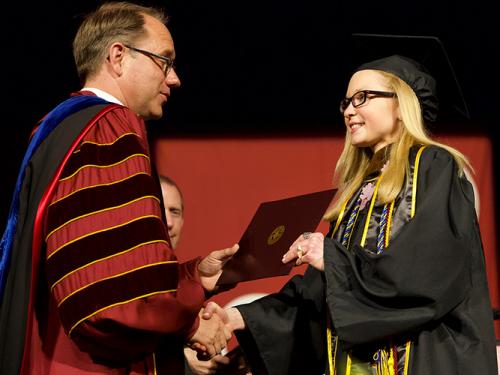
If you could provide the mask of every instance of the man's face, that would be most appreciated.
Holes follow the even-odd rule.
[[[176,187],[173,186],[166,183],[162,183],[161,186],[164,203],[169,235],[170,236],[172,248],[175,249],[177,246],[180,239],[182,227],[184,222],[183,211],[182,199],[180,194]]]
[[[125,73],[123,77],[123,82],[122,90],[126,100],[125,104],[141,117],[145,119],[157,119],[161,117],[163,113],[163,105],[165,105],[171,93],[171,89],[180,86],[180,81],[174,69],[170,69],[165,75],[164,61],[156,57],[127,48],[126,55]],[[135,42],[131,47],[135,48],[175,60],[175,51],[172,37],[168,29],[161,22],[150,16],[146,15],[144,27],[147,33],[146,37]]]

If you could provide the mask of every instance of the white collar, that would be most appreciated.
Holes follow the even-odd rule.
[[[124,105],[122,102],[112,95],[102,90],[95,88],[87,87],[85,87],[80,90],[82,91],[89,91],[93,93],[97,96],[109,102],[119,104],[123,106]]]

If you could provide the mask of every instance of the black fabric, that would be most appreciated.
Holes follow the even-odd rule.
[[[413,219],[405,225],[383,254],[374,256],[357,244],[349,251],[334,240],[325,240],[325,274],[328,286],[327,299],[334,326],[344,350],[390,338],[410,338],[414,344],[410,358],[410,374],[497,374],[493,323],[486,277],[484,258],[474,206],[474,198],[471,184],[464,178],[459,178],[455,161],[450,154],[441,148],[429,147],[422,155],[418,178],[416,213]]]
[[[469,110],[458,78],[455,72],[453,60],[442,41],[436,36],[390,34],[352,33],[351,38],[351,47],[350,54],[353,68],[367,62],[394,55],[404,56],[412,59],[423,65],[437,81],[437,89],[439,100],[439,112],[438,116],[441,122],[459,125],[463,121],[470,120]]]
[[[32,246],[34,222],[39,203],[49,183],[71,144],[91,119],[107,105],[97,105],[85,109],[66,118],[44,141],[33,156],[27,169],[20,197],[19,219],[13,247],[10,269],[7,279],[4,296],[1,302],[0,321],[0,374],[4,375],[19,374],[23,353],[30,292],[32,257]],[[47,286],[41,283],[37,283],[40,287]]]
[[[265,364],[269,375],[300,374],[322,374],[329,370],[324,366],[327,362],[324,324],[326,311],[330,312],[334,333],[339,336],[340,350],[337,358],[345,358],[344,352],[351,350],[365,355],[365,360],[383,343],[390,341],[397,346],[411,340],[408,375],[497,374],[496,352],[492,316],[486,277],[484,258],[475,211],[472,187],[466,179],[458,176],[456,163],[448,152],[438,147],[428,147],[423,152],[418,173],[416,214],[412,220],[404,225],[382,254],[377,255],[353,242],[349,251],[335,240],[325,239],[325,274],[309,268],[303,277],[296,276],[290,280],[280,293],[271,295],[247,305],[238,306],[257,347],[245,347],[245,342],[241,343],[246,351],[256,351]],[[336,368],[339,372],[345,365],[339,361]],[[362,224],[353,230],[363,231]]]
[[[439,103],[436,91],[436,81],[428,72],[424,66],[413,60],[407,57],[396,55],[387,57],[366,63],[357,68],[356,71],[367,70],[379,70],[393,74],[408,84],[412,88],[419,100],[423,117],[427,121],[433,122],[436,120],[439,107]]]
[[[263,374],[262,363],[269,375],[306,374],[323,374],[325,370],[326,340],[326,321],[324,281],[322,274],[310,266],[303,276],[294,276],[279,293],[267,296],[252,303],[238,306],[247,327],[246,338],[240,333],[236,334],[252,369],[257,367]]]

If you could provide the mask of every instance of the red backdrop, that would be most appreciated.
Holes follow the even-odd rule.
[[[258,206],[262,202],[331,188],[334,167],[342,149],[343,137],[333,135],[306,137],[260,137],[188,138],[160,139],[155,142],[153,152],[159,172],[173,178],[181,188],[185,201],[185,223],[177,254],[180,260],[186,260],[199,255],[205,255],[211,250],[228,247],[238,241],[249,223]],[[485,251],[490,292],[493,306],[500,307],[495,229],[492,154],[491,143],[487,137],[479,135],[442,135],[437,139],[460,150],[469,158],[475,170],[473,178],[479,201],[479,219]],[[284,276],[242,283],[232,290],[213,298],[222,306],[251,293],[270,293],[278,290],[291,276]],[[325,233],[329,226],[322,222],[317,229]],[[292,274],[304,272],[304,265],[293,270]],[[500,337],[500,324],[496,328],[497,337]]]

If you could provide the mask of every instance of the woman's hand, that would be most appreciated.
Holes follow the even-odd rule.
[[[324,261],[323,257],[324,245],[324,236],[321,232],[312,233],[306,232],[300,236],[290,247],[288,252],[283,257],[282,262],[287,263],[297,258],[296,264],[299,265],[306,263],[319,270],[324,272]]]

